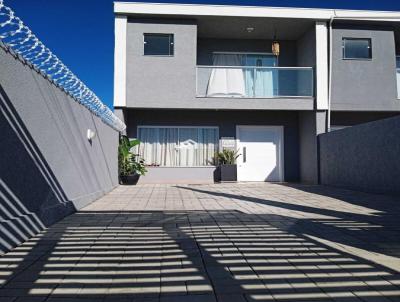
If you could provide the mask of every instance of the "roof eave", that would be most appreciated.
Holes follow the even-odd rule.
[[[184,4],[160,3],[121,2],[120,2],[114,2],[114,11],[116,14],[135,15],[146,15],[203,16],[220,16],[243,17],[260,17],[283,18],[309,19],[316,20],[328,20],[334,17],[340,19],[358,20],[395,21],[400,21],[400,12],[388,11],[349,10],[335,9],[302,8],[284,7],[245,6],[224,5]]]

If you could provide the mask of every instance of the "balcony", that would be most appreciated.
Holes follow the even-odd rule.
[[[314,73],[312,67],[272,67],[226,66],[197,66],[197,77],[196,96],[210,98],[218,97],[225,98],[312,98],[314,95]]]

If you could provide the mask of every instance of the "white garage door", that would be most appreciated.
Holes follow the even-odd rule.
[[[238,168],[238,181],[283,181],[283,126],[237,126],[237,134],[238,146],[240,155],[237,162]]]

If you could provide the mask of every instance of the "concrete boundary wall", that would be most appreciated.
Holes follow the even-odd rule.
[[[320,180],[322,184],[340,187],[374,193],[394,195],[400,195],[400,116],[390,118],[363,124],[319,135],[320,159]]]
[[[93,201],[114,188],[118,183],[117,153],[118,133],[39,73],[0,47],[0,199],[0,254],[19,244],[46,227]],[[88,128],[95,132],[95,137],[90,141],[86,138]]]

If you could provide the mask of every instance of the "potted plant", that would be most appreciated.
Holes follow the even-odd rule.
[[[218,165],[219,175],[219,181],[223,182],[226,181],[237,181],[237,169],[236,160],[239,156],[238,151],[236,151],[229,149],[224,149],[220,152],[216,153],[216,154],[215,158]]]
[[[121,135],[120,138],[118,150],[118,160],[119,176],[119,180],[120,184],[136,184],[138,181],[140,176],[145,174],[147,171],[144,165],[144,160],[138,157],[138,155],[133,153],[132,149],[140,144],[140,140],[136,139],[131,140],[126,136]]]

